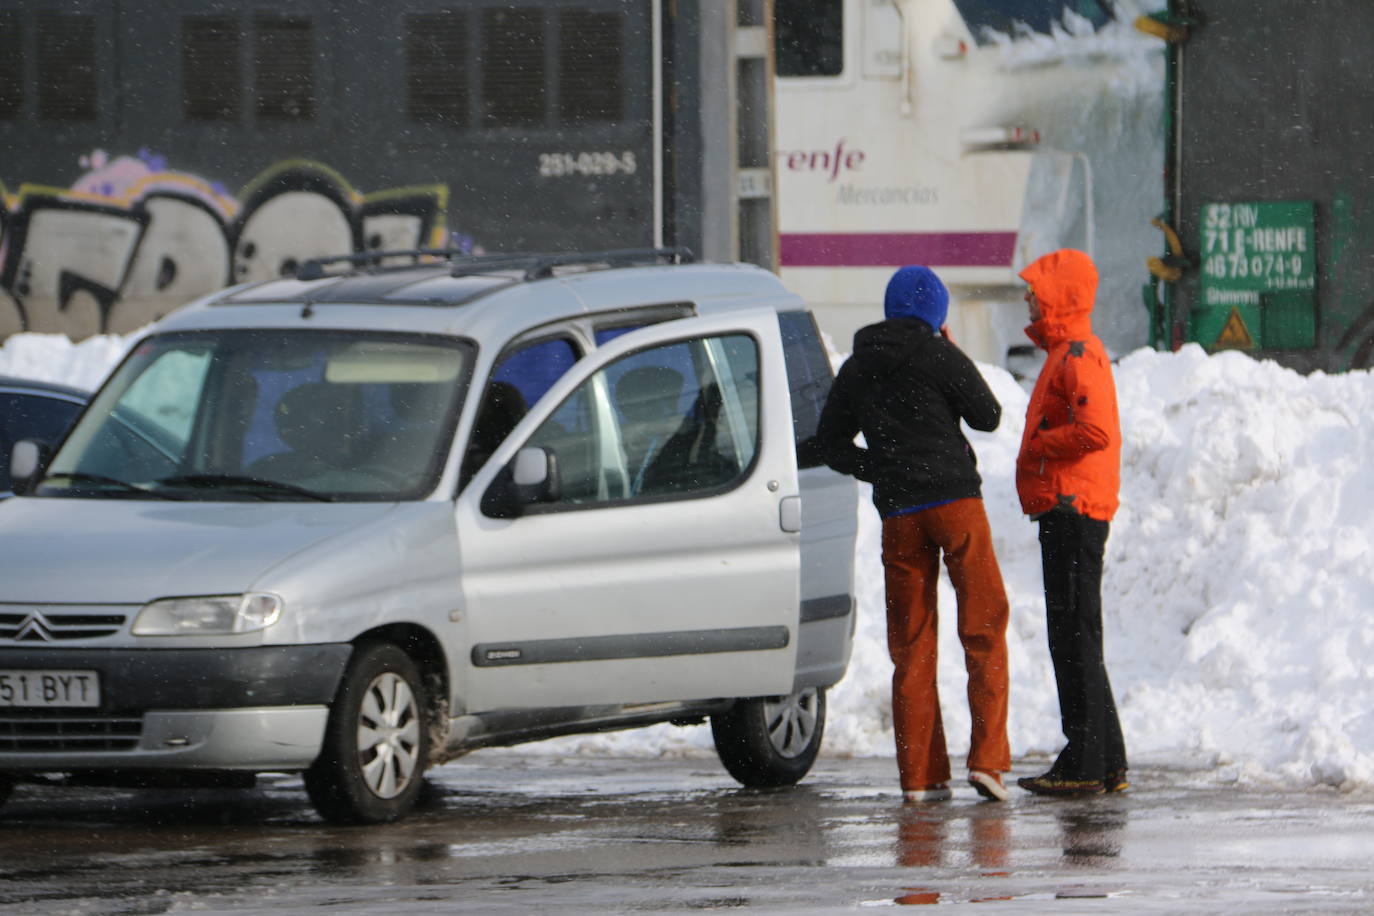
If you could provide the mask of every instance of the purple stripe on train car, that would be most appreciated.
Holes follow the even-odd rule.
[[[779,235],[781,265],[787,267],[892,267],[911,264],[920,264],[935,267],[1007,267],[1011,265],[1017,236],[1016,232],[918,232],[914,233],[783,233]]]

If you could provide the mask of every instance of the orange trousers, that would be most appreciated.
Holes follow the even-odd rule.
[[[895,667],[893,679],[893,721],[902,790],[917,790],[948,781],[951,774],[938,695],[937,676],[937,587],[941,552],[958,600],[958,629],[968,675],[967,694],[972,723],[968,768],[1003,773],[1011,766],[1007,729],[1009,674],[1005,635],[1009,617],[1009,607],[982,500],[970,498],[883,520],[882,554],[885,576],[889,652]]]

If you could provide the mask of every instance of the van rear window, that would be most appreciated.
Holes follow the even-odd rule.
[[[821,412],[833,381],[833,372],[814,320],[810,313],[803,311],[781,312],[778,317],[784,346],[785,360],[791,398],[795,442],[799,444],[815,434]],[[803,463],[803,467],[816,466],[817,462]]]

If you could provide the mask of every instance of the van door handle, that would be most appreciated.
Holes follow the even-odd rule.
[[[802,527],[801,520],[801,497],[797,495],[783,497],[780,501],[779,506],[781,529],[786,532],[800,532]]]

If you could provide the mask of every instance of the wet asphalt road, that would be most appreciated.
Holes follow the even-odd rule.
[[[1236,790],[1208,771],[1136,770],[1127,795],[1075,801],[1033,798],[1017,789],[1010,804],[985,803],[961,786],[950,803],[903,807],[895,791],[893,761],[822,759],[804,783],[788,791],[739,790],[714,760],[607,760],[480,752],[433,771],[422,809],[398,825],[345,829],[324,825],[311,812],[298,779],[266,778],[253,790],[184,792],[20,787],[0,819],[0,914],[269,913],[273,914],[598,913],[686,912],[740,908],[786,913],[834,913],[908,904],[973,904],[980,913],[1374,912],[1374,799],[1325,792],[1279,793]],[[1016,775],[1037,773],[1042,764],[1025,761]]]

